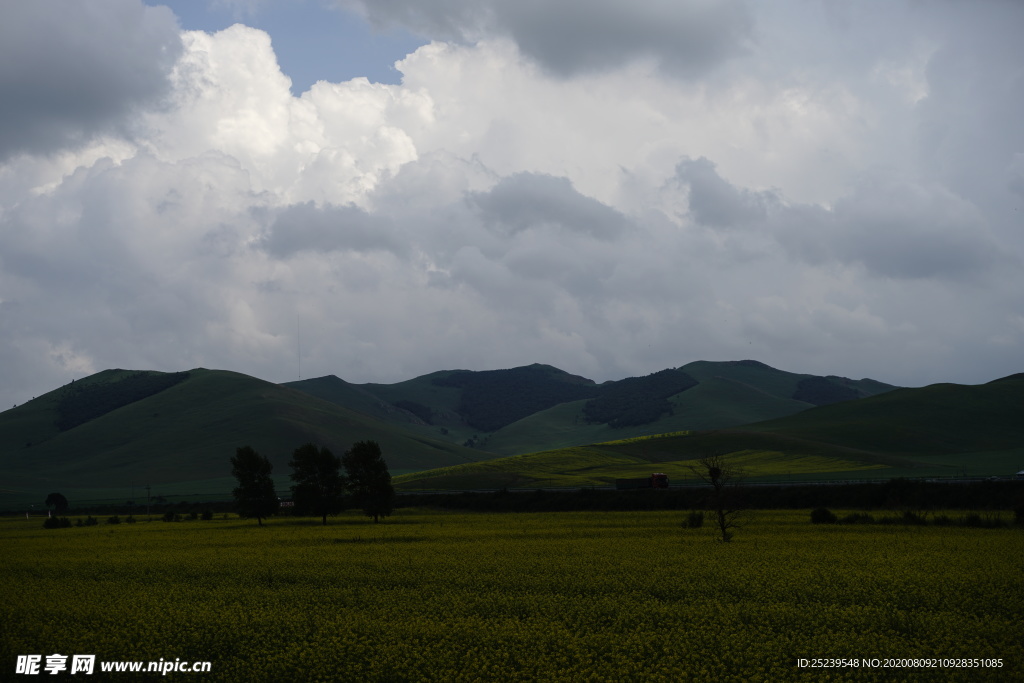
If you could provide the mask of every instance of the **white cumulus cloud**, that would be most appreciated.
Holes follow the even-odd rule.
[[[48,43],[55,63],[39,58],[0,69],[0,91],[14,135],[0,144],[0,398],[14,404],[92,370],[115,366],[177,370],[200,366],[233,369],[280,382],[296,378],[296,325],[302,319],[302,376],[336,374],[352,381],[391,382],[443,368],[488,369],[543,361],[600,380],[650,372],[694,360],[753,358],[793,371],[866,376],[901,384],[986,380],[1020,370],[1023,243],[1019,229],[1024,148],[1014,111],[1022,86],[1011,25],[1021,13],[995,2],[967,15],[956,4],[880,4],[871,12],[832,3],[780,3],[775,10],[733,2],[615,3],[544,5],[538,3],[346,4],[377,22],[407,25],[435,39],[401,61],[402,83],[321,82],[295,97],[267,33],[239,24],[217,33],[178,31],[169,12],[119,0],[105,14],[143,32],[97,28],[105,39],[80,52]],[[50,36],[72,37],[95,29],[95,3],[76,3],[65,18],[44,1],[31,11],[4,4],[1,18],[51,27]],[[61,65],[77,58],[101,92],[62,91],[52,107],[42,95],[61,86]],[[701,39],[675,46],[665,35],[699,30]],[[578,21],[580,32],[556,46],[556,33]],[[991,45],[971,53],[989,26]]]

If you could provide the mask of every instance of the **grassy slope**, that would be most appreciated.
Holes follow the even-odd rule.
[[[391,384],[378,384],[370,383],[357,386],[391,403],[402,400],[408,400],[428,406],[443,414],[457,412],[462,391],[454,387],[440,386],[433,384],[433,380],[444,378],[458,371],[452,370],[435,372],[402,382]],[[442,414],[442,418],[450,416]]]
[[[698,361],[680,368],[700,381],[698,385],[672,397],[673,413],[649,424],[620,429],[586,423],[581,412],[585,401],[562,404],[518,421],[491,434],[483,445],[488,451],[507,455],[527,453],[546,449],[593,443],[636,436],[682,430],[721,429],[789,415],[811,408],[811,404],[790,398],[800,380],[809,376],[784,372],[760,364],[752,365]],[[854,384],[863,391],[888,389],[889,385],[861,380]]]
[[[976,386],[943,385],[894,391],[862,400],[814,408],[791,416],[734,429],[699,432],[690,435],[631,440],[561,449],[408,476],[399,480],[404,486],[434,488],[505,486],[576,486],[609,484],[615,477],[640,476],[654,469],[666,472],[676,481],[690,477],[686,462],[707,454],[726,454],[755,478],[799,479],[827,473],[830,479],[845,476],[911,476],[1008,474],[1024,456],[1024,378],[1011,378]]]
[[[654,471],[667,473],[673,484],[696,483],[697,479],[691,470],[692,460],[686,458],[652,462],[599,445],[575,447],[534,454],[529,454],[407,475],[395,479],[400,490],[433,489],[475,489],[610,486],[618,478],[644,478]],[[751,477],[769,480],[788,480],[811,479],[826,474],[829,478],[838,473],[868,478],[875,477],[885,470],[885,466],[813,455],[795,455],[769,451],[741,451],[730,458]]]
[[[776,369],[756,361],[730,361],[722,362],[696,361],[679,368],[700,381],[718,377],[728,379],[745,384],[777,397],[788,399],[795,392],[800,381],[814,377],[808,374],[792,373]],[[830,376],[826,378],[838,384],[855,389],[864,396],[872,396],[897,388],[868,378],[856,380]]]
[[[679,368],[701,382],[718,377],[742,383],[779,398],[788,398],[795,392],[799,381],[810,376],[782,371],[763,364],[750,361],[728,361],[722,362],[694,361]]]
[[[13,408],[0,413],[0,453],[6,453],[23,448],[29,443],[39,444],[59,433],[56,423],[57,407],[64,389],[72,385],[65,385]],[[100,372],[78,381],[77,385],[91,385],[112,382],[133,374],[131,370],[111,369]]]
[[[535,452],[539,450],[580,445],[680,430],[724,428],[791,414],[812,407],[807,403],[773,396],[759,389],[728,379],[712,377],[672,398],[673,413],[649,424],[616,429],[603,424],[586,424],[582,411],[585,401],[578,401],[559,405],[516,422],[490,435],[483,446],[489,451],[507,455]]]
[[[819,407],[791,417],[748,425],[744,430],[787,434],[810,440],[841,444],[855,448],[881,452],[925,455],[932,454],[1002,450],[1020,447],[1024,442],[1024,379],[1004,379],[981,385],[969,386],[950,384],[939,384],[917,389],[902,389],[858,401]]]
[[[489,454],[403,432],[392,426],[298,391],[236,373],[221,371],[195,370],[187,381],[60,434],[51,429],[49,439],[38,439],[27,449],[23,438],[12,438],[23,428],[30,427],[36,435],[54,414],[56,399],[48,394],[18,409],[0,414],[0,434],[7,436],[0,454],[0,468],[6,489],[22,491],[79,487],[95,489],[150,483],[197,482],[230,477],[230,459],[238,445],[249,444],[270,458],[278,474],[288,472],[287,463],[295,447],[309,440],[326,445],[339,454],[358,440],[378,440],[390,465],[397,470],[420,469],[476,460]]]
[[[459,371],[442,371],[391,385],[377,384],[352,385],[332,377],[288,384],[344,406],[410,427],[407,413],[369,405],[368,394],[377,397],[386,404],[407,399],[430,407],[435,411],[434,426],[411,426],[436,438],[462,443],[473,436],[481,437],[481,448],[493,453],[510,455],[636,436],[688,429],[721,429],[793,414],[810,408],[811,404],[791,398],[801,380],[813,376],[782,371],[754,361],[722,362],[698,361],[679,368],[702,383],[671,398],[674,413],[649,424],[619,429],[599,424],[587,424],[581,411],[585,401],[573,401],[542,410],[488,434],[466,424],[457,413],[462,389],[434,385],[433,380]],[[866,395],[892,389],[890,385],[870,380],[840,381]],[[556,368],[548,368],[560,377],[564,373]]]
[[[772,394],[756,386],[725,377],[709,377],[692,389],[677,396],[674,401],[675,419],[680,428],[695,429],[717,429],[745,424],[750,422],[793,414],[808,409],[811,404]]]
[[[361,387],[347,382],[333,375],[323,377],[285,383],[281,386],[305,392],[316,397],[383,421],[392,422],[406,426],[420,425],[421,421],[411,414],[394,406]]]

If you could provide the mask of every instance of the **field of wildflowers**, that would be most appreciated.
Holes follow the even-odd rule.
[[[40,519],[0,519],[0,680],[32,678],[13,674],[18,654],[95,654],[99,660],[209,660],[209,674],[169,674],[170,678],[235,681],[712,680],[1020,680],[1024,675],[1024,533],[1020,529],[882,525],[811,525],[809,511],[752,512],[731,544],[715,543],[712,529],[683,529],[679,512],[505,514],[501,515],[405,510],[377,526],[353,512],[332,519],[328,525],[286,517],[273,518],[263,528],[236,518],[43,529]],[[1002,660],[1000,668],[799,668],[796,661],[833,658]]]

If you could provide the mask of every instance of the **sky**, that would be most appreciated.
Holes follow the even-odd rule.
[[[641,375],[699,360],[755,359],[788,371],[874,379],[909,387],[945,382],[977,384],[1024,370],[1024,28],[1024,3],[1010,1],[666,0],[181,0],[0,0],[0,406],[5,408],[102,369],[227,369],[278,382],[333,374],[352,382],[396,382],[440,369],[496,369],[543,362],[599,381]]]

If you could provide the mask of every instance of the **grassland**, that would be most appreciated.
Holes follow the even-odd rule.
[[[98,660],[212,661],[209,681],[698,680],[1018,680],[1024,671],[1024,579],[1019,571],[1024,535],[1019,529],[810,525],[808,512],[754,512],[732,544],[717,543],[708,529],[681,529],[679,513],[448,514],[404,510],[380,526],[346,514],[325,527],[306,520],[276,519],[263,528],[236,518],[174,523],[158,522],[44,530],[37,518],[0,520],[0,581],[6,596],[0,607],[0,663],[9,679],[17,654],[96,654]],[[1001,669],[798,670],[800,658],[1002,658]]]
[[[616,478],[646,477],[656,470],[668,474],[672,485],[701,482],[692,470],[694,456],[677,453],[674,458],[656,450],[664,439],[632,439],[580,447],[572,447],[402,475],[394,479],[399,490],[434,489],[474,489],[576,487],[600,487],[613,485]],[[788,454],[783,452],[747,449],[730,453],[726,460],[743,469],[746,477],[753,481],[780,481],[807,478],[890,478],[891,467],[882,464],[808,454]]]

